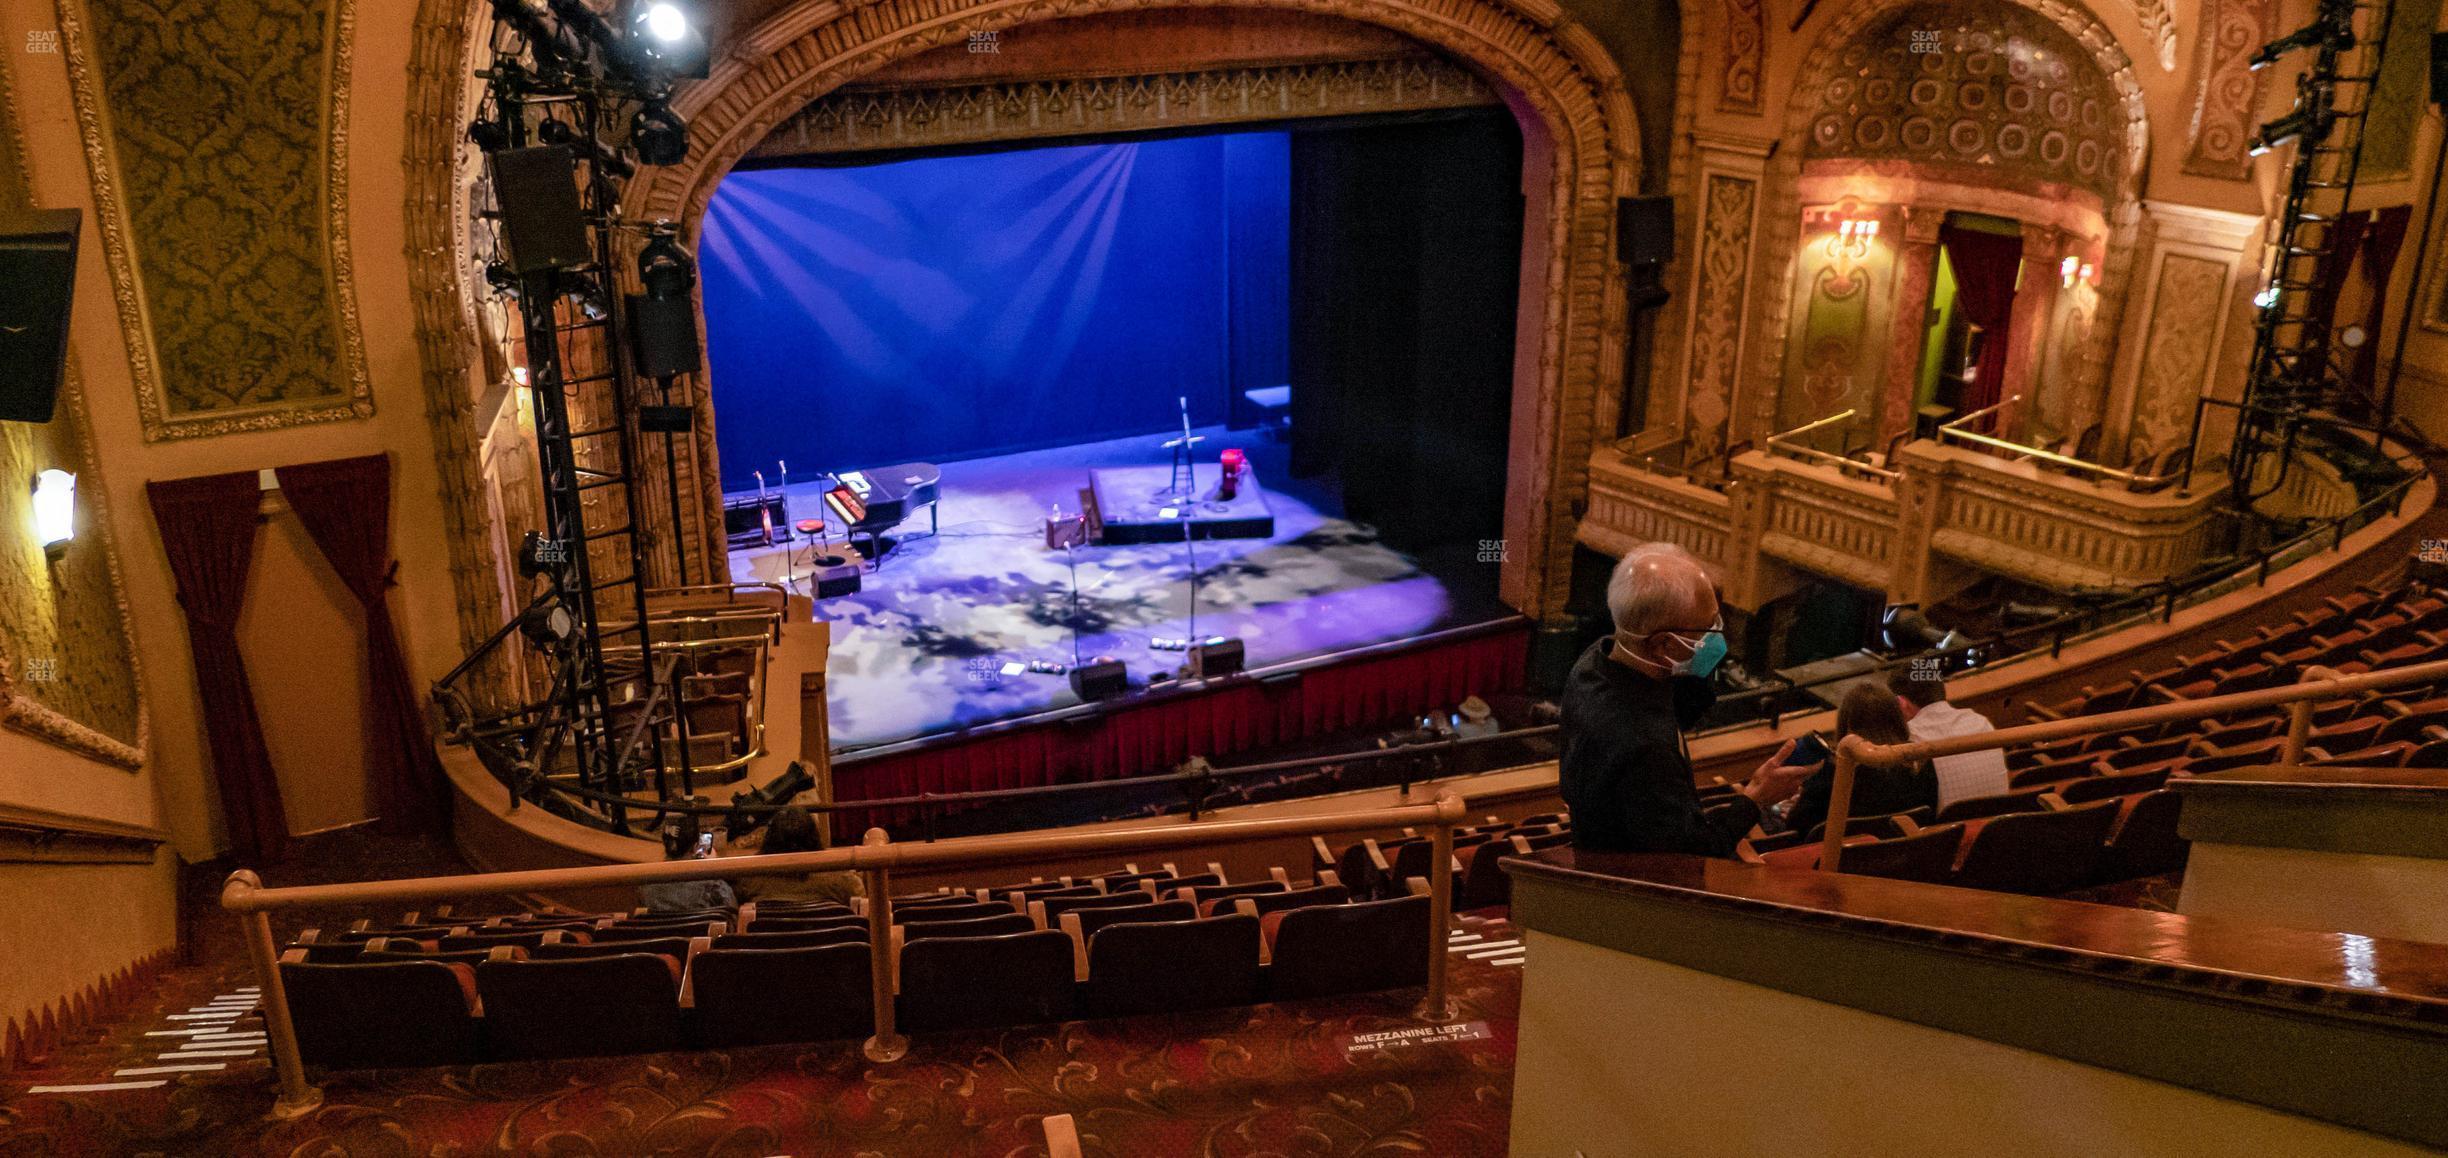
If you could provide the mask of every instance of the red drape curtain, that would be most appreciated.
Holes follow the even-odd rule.
[[[413,684],[386,601],[398,564],[389,556],[388,517],[391,473],[387,455],[377,455],[276,468],[276,476],[284,497],[327,561],[361,604],[368,670],[365,719],[366,767],[385,831],[416,832],[434,829],[448,813],[445,783],[424,714],[423,700]]]
[[[1959,316],[1983,330],[1983,347],[1974,377],[1961,403],[1963,412],[1970,413],[1997,404],[2007,354],[2010,323],[2022,247],[2021,237],[1960,228],[1950,224],[1941,227],[1940,239],[1954,272],[1957,289],[1954,309]]]
[[[280,861],[287,853],[288,830],[279,790],[235,634],[254,545],[260,490],[255,471],[147,483],[147,492],[186,620],[203,716],[202,721],[234,854],[245,863]]]
[[[1273,686],[1246,680],[1223,688],[1135,703],[1083,722],[1052,723],[835,766],[836,798],[842,802],[1122,778],[1164,772],[1193,755],[1214,757],[1346,729],[1391,723],[1477,695],[1517,691],[1525,676],[1528,624],[1517,620],[1496,631],[1305,671],[1298,680]],[[867,826],[915,823],[915,808],[836,812],[835,839],[855,842]]]

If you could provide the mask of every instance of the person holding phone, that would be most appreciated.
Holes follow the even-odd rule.
[[[1794,746],[1790,741],[1753,773],[1729,807],[1704,813],[1682,734],[1715,700],[1708,678],[1727,651],[1715,587],[1700,561],[1673,544],[1655,543],[1635,548],[1617,565],[1608,585],[1608,604],[1615,631],[1585,652],[1573,667],[1562,700],[1561,794],[1572,812],[1574,847],[1591,851],[1676,852],[1728,857],[1765,809],[1794,795],[1809,768],[1788,765]]]
[[[640,887],[641,903],[650,913],[683,913],[736,907],[737,901],[730,884],[721,880],[656,882]],[[713,855],[715,833],[703,829],[697,816],[681,813],[663,831],[666,860],[708,859]]]
[[[1857,766],[1849,812],[1851,818],[1881,815],[1937,805],[1937,781],[1927,762],[1895,767]],[[1839,737],[1860,735],[1874,744],[1889,745],[1911,742],[1905,720],[1894,696],[1883,683],[1867,681],[1853,684],[1839,700],[1836,727]],[[1826,820],[1832,794],[1834,762],[1826,760],[1811,770],[1785,820],[1788,828],[1805,833]]]

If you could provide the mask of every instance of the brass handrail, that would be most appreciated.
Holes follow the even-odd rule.
[[[860,845],[817,851],[278,888],[265,888],[255,871],[241,868],[228,877],[219,902],[240,921],[256,973],[280,1091],[272,1116],[290,1120],[319,1106],[322,1094],[306,1080],[269,919],[270,912],[331,904],[420,903],[443,899],[820,872],[857,871],[866,877],[874,1033],[863,1046],[867,1057],[878,1062],[895,1061],[907,1051],[907,1039],[894,1030],[891,873],[895,870],[981,867],[1023,861],[1157,851],[1212,843],[1419,826],[1431,828],[1433,846],[1427,996],[1415,1015],[1424,1021],[1444,1022],[1454,1015],[1446,994],[1454,827],[1468,811],[1460,796],[1447,792],[1432,803],[1267,820],[1225,821],[1105,831],[980,838],[959,844],[894,844],[881,829],[870,830]]]
[[[1854,418],[1858,413],[1856,409],[1850,408],[1843,411],[1766,438],[1763,443],[1772,451],[1781,451],[1832,464],[1842,469],[1870,474],[1891,483],[1901,478],[1901,472],[1852,459],[1843,455],[1791,443],[1787,440]]]
[[[2143,725],[2194,720],[2259,708],[2291,705],[2295,714],[2281,762],[2300,758],[2312,703],[2371,690],[2448,679],[2448,659],[2343,677],[2323,668],[2307,668],[2298,684],[1997,729],[1976,734],[1882,746],[1855,735],[1845,737],[1837,746],[1819,867],[1826,871],[1838,870],[1857,766],[1891,767],[1947,756],[2125,729]]]
[[[2019,394],[2014,394],[1985,408],[1964,414],[1941,425],[1938,429],[1942,431],[1959,429],[1974,420],[1988,415],[2020,402],[2023,397]]]
[[[2157,485],[2190,478],[2190,469],[2183,473],[2160,476],[2145,476],[2134,472],[2092,463],[2044,449],[1969,431],[1941,427],[1940,432],[1942,438],[1952,437],[1999,449],[2009,450],[2023,456],[2134,485]]]

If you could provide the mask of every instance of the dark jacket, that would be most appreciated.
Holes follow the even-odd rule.
[[[1900,767],[1857,766],[1849,817],[1859,818],[1937,806],[1937,787],[1934,773],[1926,762]],[[1833,770],[1830,762],[1806,778],[1784,822],[1791,830],[1805,833],[1825,821],[1832,793]]]
[[[1575,848],[1599,851],[1674,852],[1726,856],[1759,819],[1758,809],[1745,797],[1733,796],[1713,814],[1703,814],[1681,733],[1713,704],[1714,694],[1705,681],[1692,677],[1650,678],[1608,657],[1612,638],[1599,640],[1574,664],[1562,700],[1562,752],[1559,763],[1560,792],[1571,813]]]

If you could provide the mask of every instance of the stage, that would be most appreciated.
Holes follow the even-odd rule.
[[[816,602],[816,615],[834,624],[828,687],[834,751],[845,754],[1071,707],[1080,703],[1062,675],[1005,672],[1008,664],[1073,662],[1071,576],[1064,552],[1044,546],[1043,523],[1052,505],[1073,513],[1092,470],[1168,464],[1161,431],[1142,436],[942,464],[940,533],[929,537],[924,512],[902,526],[903,542],[863,577],[861,592]],[[1286,448],[1260,432],[1202,428],[1202,480],[1224,446],[1244,449],[1264,489],[1274,534],[1262,539],[1201,539],[1193,545],[1201,573],[1196,632],[1242,639],[1249,668],[1329,656],[1513,615],[1495,596],[1497,564],[1469,547],[1423,561],[1382,544],[1372,528],[1346,520],[1331,481],[1288,478]],[[1153,649],[1152,639],[1190,637],[1188,549],[1174,542],[1077,548],[1081,656],[1111,655],[1127,664],[1134,692],[1183,663],[1182,652]],[[803,540],[793,566],[779,547],[733,548],[733,578],[782,583],[795,569],[802,594],[808,589]],[[794,480],[787,499],[792,521],[822,514],[821,484]]]

